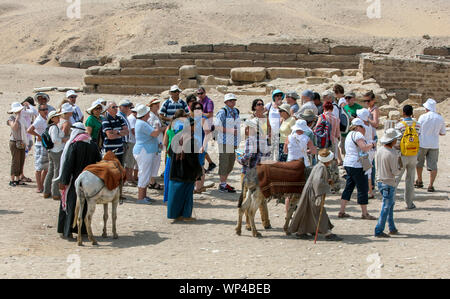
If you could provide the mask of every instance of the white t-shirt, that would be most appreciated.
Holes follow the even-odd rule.
[[[269,116],[269,123],[271,127],[271,132],[274,133],[278,133],[280,128],[281,121],[281,117],[279,111],[279,109],[274,107],[273,102],[265,105],[266,110],[268,110]]]
[[[301,159],[299,158],[304,158],[304,163],[306,167],[309,167],[310,165],[307,153],[307,145],[309,141],[309,137],[307,135],[303,134],[299,135],[295,132],[292,132],[288,137],[289,142],[288,145],[288,157],[287,161],[291,161]]]
[[[421,132],[419,136],[419,143],[420,148],[435,149],[439,149],[439,135],[441,134],[445,135],[446,131],[445,124],[444,120],[441,115],[430,111],[420,116],[418,121],[421,126]]]
[[[37,134],[42,135],[45,131],[47,127],[47,120],[45,119],[40,115],[38,115],[38,116],[35,120],[32,125],[34,126],[35,130],[34,130]],[[38,145],[42,145],[42,142],[36,139],[36,144]]]
[[[132,129],[136,128],[135,127],[136,121],[136,117],[131,113],[127,118],[129,125],[129,133],[128,142],[131,143],[136,143],[136,138],[134,133],[133,135]]]
[[[62,142],[62,138],[64,137],[64,131],[63,131],[56,125],[52,125],[49,129],[49,134],[51,138],[51,139],[54,144],[53,148],[48,151],[50,151],[56,153],[60,152],[64,149],[65,143]]]
[[[83,114],[81,110],[77,105],[73,105],[74,112],[72,116],[71,115],[70,120],[71,124],[74,124],[76,122],[74,118],[75,113],[76,114],[78,118],[77,118],[79,122],[83,116]],[[49,111],[50,113],[50,108]]]
[[[347,136],[345,140],[345,150],[346,154],[343,162],[343,166],[346,167],[358,168],[362,168],[362,164],[358,161],[359,159],[359,152],[361,151],[359,147],[356,143],[359,139],[363,139],[366,143],[366,140],[364,136],[361,132],[351,131]]]

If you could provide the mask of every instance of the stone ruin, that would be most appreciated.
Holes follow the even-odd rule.
[[[168,98],[168,90],[171,85],[177,84],[183,89],[192,89],[202,86],[206,88],[214,88],[221,93],[233,92],[238,95],[264,96],[270,94],[280,81],[298,91],[309,88],[319,92],[330,89],[337,83],[343,85],[346,91],[354,91],[358,97],[372,89],[376,95],[383,119],[397,120],[401,115],[401,108],[408,103],[414,105],[416,117],[423,113],[421,105],[429,96],[440,102],[450,97],[450,53],[448,48],[429,50],[425,51],[428,55],[419,55],[415,58],[395,57],[387,55],[375,54],[373,48],[362,46],[332,46],[321,42],[307,45],[299,44],[271,44],[253,43],[246,45],[224,44],[183,46],[180,53],[160,53],[138,54],[108,63],[102,66],[92,66],[87,69],[83,89],[87,93],[126,94],[150,94]]]

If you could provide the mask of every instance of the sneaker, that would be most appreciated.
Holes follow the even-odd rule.
[[[397,229],[395,230],[391,231],[390,230],[389,235],[398,235],[399,233]]]
[[[380,238],[390,238],[390,235],[387,234],[383,232],[379,234],[375,234],[375,237]]]
[[[416,207],[413,203],[411,207],[410,207],[405,208],[409,210],[412,209],[416,209]]]
[[[206,172],[210,172],[218,166],[214,163],[210,163],[207,169],[206,168]]]
[[[234,193],[236,193],[236,190],[227,184],[227,185],[224,186],[220,185],[219,188],[219,192]]]

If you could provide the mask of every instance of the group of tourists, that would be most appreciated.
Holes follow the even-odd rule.
[[[364,107],[356,103],[356,95],[352,92],[345,93],[341,84],[320,94],[309,89],[302,92],[274,90],[268,103],[259,98],[251,103],[251,116],[244,120],[245,149],[239,149],[241,138],[241,115],[236,106],[238,99],[233,93],[225,94],[222,107],[216,111],[212,101],[202,86],[183,100],[178,85],[170,87],[170,97],[163,102],[156,98],[149,99],[148,103],[134,105],[128,98],[117,102],[97,99],[85,110],[88,115],[86,121],[80,108],[76,105],[77,93],[71,90],[57,109],[49,105],[50,97],[45,92],[12,104],[7,123],[11,127],[10,148],[12,158],[10,186],[24,185],[32,180],[24,176],[24,163],[27,154],[34,145],[35,179],[38,193],[42,193],[43,197],[61,201],[58,230],[67,239],[76,231],[72,226],[76,197],[73,182],[85,167],[100,160],[105,151],[113,151],[126,171],[126,186],[138,187],[137,204],[151,204],[154,200],[147,195],[147,189],[163,190],[168,218],[177,221],[193,221],[193,196],[213,186],[205,184],[205,174],[216,168],[208,153],[208,146],[213,138],[218,146],[219,192],[236,193],[236,188],[227,183],[236,161],[242,165],[242,176],[264,161],[284,162],[303,160],[307,181],[290,230],[302,238],[310,238],[312,221],[318,218],[318,198],[327,193],[336,182],[332,181],[333,174],[339,176],[339,167],[344,167],[346,181],[338,217],[347,219],[346,207],[356,186],[357,202],[361,207],[361,219],[376,220],[367,210],[368,199],[374,198],[375,186],[383,197],[382,209],[375,230],[376,237],[390,237],[383,232],[387,220],[390,234],[398,233],[394,223],[393,210],[396,187],[406,171],[405,201],[407,209],[414,209],[414,187],[423,188],[422,174],[425,161],[430,174],[429,192],[435,192],[433,184],[436,178],[439,149],[439,135],[445,135],[445,124],[442,117],[436,112],[436,102],[430,99],[423,105],[428,112],[415,121],[413,107],[409,105],[403,106],[403,119],[378,138],[376,130],[380,121],[375,94],[370,91],[363,96]],[[328,232],[333,228],[326,215],[326,211],[322,211],[322,225],[330,240],[341,239]],[[162,160],[166,166],[163,172],[164,185],[157,183]],[[285,201],[287,211],[290,202],[288,197]]]

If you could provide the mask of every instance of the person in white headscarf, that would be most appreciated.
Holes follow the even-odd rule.
[[[88,134],[84,125],[78,122],[73,125],[69,140],[65,145],[61,158],[60,174],[56,180],[59,180],[61,192],[61,201],[59,213],[58,226],[57,231],[61,234],[63,238],[72,239],[72,233],[78,231],[78,227],[72,228],[77,197],[74,184],[76,179],[86,166],[93,164],[101,160],[101,155],[98,147]],[[82,233],[87,232],[83,224]],[[86,212],[86,208],[83,212],[83,218]]]

